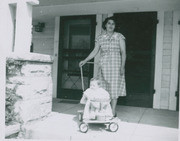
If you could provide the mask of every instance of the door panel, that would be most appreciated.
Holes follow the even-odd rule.
[[[81,80],[80,73],[79,62],[88,56],[94,46],[95,28],[95,16],[75,16],[71,17],[61,17],[60,34],[60,44],[59,51],[60,49],[59,56],[59,60],[58,81],[58,98],[79,100],[81,98],[82,94]],[[85,88],[89,87],[89,80],[92,76],[93,68],[93,66],[85,65],[83,67]]]
[[[157,17],[157,13],[155,12],[140,12],[138,13],[125,13],[115,14],[115,16],[117,20],[117,28],[116,30],[121,33],[126,37],[126,50],[127,56],[125,70],[126,83],[127,93],[127,97],[121,98],[120,97],[118,103],[123,105],[143,107],[152,107],[153,99],[154,74],[155,54],[155,47],[156,31]]]

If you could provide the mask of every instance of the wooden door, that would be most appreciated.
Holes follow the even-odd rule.
[[[118,103],[123,105],[143,107],[152,107],[153,102],[154,84],[154,77],[155,55],[155,47],[156,31],[157,17],[157,13],[155,12],[140,12],[138,13],[121,13],[115,14],[115,16],[117,20],[117,28],[116,30],[121,33],[126,37],[126,49],[127,57],[125,69],[126,84],[127,92],[127,96],[123,98],[119,98],[119,99]]]
[[[61,21],[60,26],[60,38],[59,53],[59,57],[58,78],[58,98],[65,99],[69,99],[78,100],[81,98],[82,94],[81,80],[80,73],[79,62],[87,57],[94,47],[95,29],[96,16],[68,16],[66,17],[61,17],[60,20]],[[89,87],[89,81],[90,79],[93,75],[93,66],[85,65],[83,67],[85,88]]]

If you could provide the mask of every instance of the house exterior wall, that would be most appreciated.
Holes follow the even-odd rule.
[[[180,49],[180,11],[174,11],[173,14],[173,33],[172,38],[173,36],[172,43],[172,49],[171,66],[171,71],[170,90],[169,105],[169,109],[172,110],[178,108],[177,106],[179,106],[177,102],[180,100],[176,98],[178,98],[180,97],[174,94],[177,94],[178,90],[178,79],[179,73],[178,71],[179,67],[179,63],[180,59],[179,61]]]
[[[170,94],[170,86],[171,70],[171,66],[172,48],[172,44],[173,26],[173,12],[171,11],[168,11],[164,12],[164,32],[163,39],[162,62],[161,85],[161,90],[160,107],[162,109],[168,109],[169,105],[169,101],[168,101]]]
[[[155,82],[155,88],[156,92],[154,96],[153,104],[153,108],[162,109],[168,109],[175,110],[175,107],[172,107],[170,102],[170,97],[172,97],[173,93],[170,93],[171,88],[172,74],[171,69],[172,71],[172,55],[173,33],[173,21],[174,11],[170,10],[171,11],[158,11],[158,16],[159,22],[157,26],[157,36],[156,43],[157,41],[156,48],[156,54],[155,81],[158,81],[157,83]],[[47,30],[45,26],[45,31],[41,33],[37,33],[33,32],[33,40],[32,40],[34,44],[34,52],[45,54],[53,55],[55,57],[53,58],[58,58],[58,52],[57,55],[58,49],[58,45],[56,40],[58,39],[59,35],[58,35],[56,30],[60,31],[58,25],[54,23],[57,19],[57,17],[56,16],[56,20],[47,19]],[[108,14],[97,14],[97,16],[96,37],[101,31],[101,25],[104,18],[108,16],[112,16],[112,12]],[[56,63],[56,64],[53,65],[53,69],[57,71],[55,71],[53,83],[55,83],[54,86],[54,90],[53,97],[56,97],[57,78],[56,81],[55,78],[57,77],[57,73],[58,59]],[[94,75],[96,75],[98,67],[99,66],[95,66],[94,71]],[[176,101],[177,100],[173,101],[173,105],[176,105]],[[98,57],[96,57],[95,61],[97,61]]]
[[[162,63],[161,80],[161,84],[160,103],[160,107],[158,108],[163,109],[176,110],[177,98],[175,95],[177,90],[178,80],[178,62],[179,58],[180,38],[179,36],[180,32],[180,26],[178,25],[178,21],[180,21],[180,12],[178,11],[165,11],[164,14],[164,23],[163,40],[162,59]]]
[[[33,26],[37,24],[39,22],[44,22],[45,24],[45,26],[42,32],[36,32],[34,26],[33,29],[32,35],[33,51],[34,53],[38,53],[50,55],[53,55],[54,49],[54,32],[55,22],[54,18],[49,18],[47,19],[42,21],[34,20],[33,21]]]

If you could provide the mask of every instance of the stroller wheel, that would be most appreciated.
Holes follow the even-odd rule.
[[[113,122],[109,124],[109,130],[112,132],[116,132],[117,131],[119,127],[117,123]]]
[[[81,123],[79,126],[79,128],[82,133],[86,133],[88,130],[88,125],[85,123]]]
[[[78,113],[78,120],[81,121],[83,120],[83,113]]]

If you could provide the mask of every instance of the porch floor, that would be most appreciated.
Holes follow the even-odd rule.
[[[121,120],[118,121],[119,128],[117,132],[111,132],[106,129],[106,125],[102,124],[89,124],[89,129],[87,133],[81,133],[78,127],[80,123],[77,117],[77,111],[82,110],[83,106],[75,102],[70,102],[64,101],[57,99],[53,99],[53,112],[49,116],[49,117],[45,119],[31,125],[27,126],[26,131],[26,138],[35,139],[51,139],[67,141],[99,141],[103,140],[104,141],[108,140],[121,141],[178,141],[178,112],[174,111],[164,110],[159,110],[148,108],[144,108],[124,106],[117,106],[117,112],[118,116]]]
[[[117,105],[117,115],[121,120],[122,121],[131,123],[135,123],[152,125],[166,127],[174,128],[178,128],[179,112],[175,111],[165,110],[161,110],[149,108],[136,107],[126,106]],[[83,109],[83,106],[79,104],[76,104],[79,102],[75,101],[69,101],[57,99],[53,99],[53,109],[51,109],[55,112],[63,113],[64,114],[77,115],[77,111]]]
[[[115,133],[112,134],[122,136],[119,138],[123,138],[123,141],[137,141],[135,140],[142,141],[162,141],[177,141],[178,139],[178,130],[179,112],[175,111],[165,110],[161,110],[149,108],[122,106],[118,105],[117,108],[117,112],[118,118],[122,119],[120,123],[119,130]],[[59,99],[54,99],[53,102],[53,110],[54,112],[58,112],[64,115],[70,115],[74,116],[74,121],[77,121],[77,111],[83,109],[82,105],[81,105],[74,101],[75,102],[71,101],[70,102],[61,100]],[[87,134],[85,135],[93,135],[93,133],[95,133],[99,134],[102,132],[107,132],[105,133],[109,132],[105,130],[101,130],[102,126],[98,125],[91,125]],[[108,136],[108,134],[102,134],[103,136],[106,135]],[[78,139],[78,136],[76,136],[75,139]],[[116,138],[116,136],[113,137]]]

